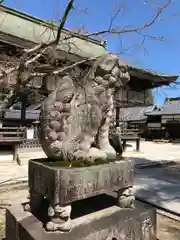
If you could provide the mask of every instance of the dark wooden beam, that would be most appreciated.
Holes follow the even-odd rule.
[[[22,105],[21,106],[21,124],[23,127],[26,123],[26,107],[28,99],[28,96],[25,94],[21,94],[20,98],[21,100]]]

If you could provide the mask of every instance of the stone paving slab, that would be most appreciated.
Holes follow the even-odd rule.
[[[175,145],[171,143],[162,144],[158,144],[151,142],[145,141],[141,141],[140,146],[140,152],[135,152],[135,143],[133,142],[128,142],[129,147],[127,147],[126,152],[125,150],[124,156],[130,156],[139,158],[139,163],[140,161],[143,162],[145,158],[151,161],[170,161],[176,159],[176,160],[179,159],[180,161],[180,145],[178,144]]]
[[[47,157],[43,150],[41,149],[43,148],[27,148],[25,149],[20,149],[18,152],[18,163],[23,166],[28,165],[28,163],[30,159],[45,158]]]
[[[180,214],[180,163],[176,163],[174,164],[166,165],[157,167],[149,168],[136,169],[136,176],[134,189],[138,198],[145,201],[155,205],[158,207],[163,208],[173,213]]]
[[[8,163],[6,162],[12,163],[13,161],[13,151],[0,151],[0,165],[4,163]]]
[[[168,183],[165,181],[158,180],[154,178],[143,179],[143,183],[137,176],[136,178],[136,182],[134,187],[135,193],[137,198],[141,200],[149,203],[154,205],[158,207],[169,211],[176,214],[180,215],[180,189],[179,191],[180,182],[175,184],[176,183]]]

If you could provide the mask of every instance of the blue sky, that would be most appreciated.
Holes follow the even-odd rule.
[[[171,5],[161,17],[167,20],[157,22],[150,28],[146,29],[145,33],[152,36],[162,36],[165,38],[163,42],[156,40],[146,39],[144,44],[140,44],[142,41],[142,37],[134,33],[121,34],[121,41],[119,36],[103,36],[107,41],[108,49],[113,52],[120,52],[123,58],[127,60],[129,63],[134,64],[140,67],[148,68],[162,73],[180,75],[179,59],[180,53],[180,31],[178,31],[180,23],[180,17],[170,17],[175,13],[180,12],[180,0],[173,0]],[[119,5],[119,2],[123,3],[123,0],[76,0],[76,10],[71,12],[66,25],[67,28],[74,30],[84,27],[87,31],[92,32],[98,31],[106,28],[109,26],[110,18],[116,10]],[[115,27],[123,28],[127,26],[138,26],[150,21],[155,14],[155,10],[153,7],[153,2],[162,4],[168,1],[166,0],[124,0],[125,5],[114,23]],[[30,0],[5,0],[4,4],[8,6],[46,20],[54,20],[58,21],[61,17],[67,3],[67,0]],[[154,92],[155,98],[157,104],[162,104],[166,96],[167,97],[180,96],[180,89],[177,85],[173,87],[163,87],[163,89],[159,89]],[[87,13],[84,13],[85,8]]]

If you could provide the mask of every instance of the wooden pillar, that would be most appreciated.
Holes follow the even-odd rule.
[[[144,89],[144,101],[143,101],[145,105],[146,103],[146,91]]]
[[[123,140],[123,151],[127,150],[126,149],[126,140]]]
[[[140,138],[136,139],[136,151],[139,152],[140,150]]]
[[[116,106],[116,127],[119,127],[120,126],[119,121],[120,109],[119,105],[117,108]]]
[[[122,107],[122,103],[124,100],[124,96],[126,92],[125,93],[124,88],[119,88],[121,89],[116,89],[115,96],[116,113],[116,128],[120,126],[120,107]]]
[[[13,161],[16,162],[17,162],[18,156],[18,144],[14,144],[13,148],[14,146],[14,152]]]
[[[26,121],[26,108],[28,97],[26,94],[22,94],[20,97],[21,101],[21,105],[22,103],[21,108],[21,125],[24,126]]]

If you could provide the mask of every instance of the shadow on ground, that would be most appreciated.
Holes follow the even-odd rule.
[[[147,159],[141,158],[133,158],[135,162],[135,175],[136,195],[139,199],[143,199],[146,201],[158,206],[172,211],[180,214],[180,163],[175,162],[171,161],[152,161]]]

